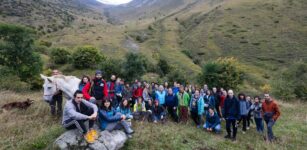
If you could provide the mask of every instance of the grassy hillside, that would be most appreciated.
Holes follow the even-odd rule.
[[[307,136],[306,115],[306,103],[288,103],[279,101],[282,115],[274,127],[275,134],[279,139],[277,143],[269,144],[262,140],[262,136],[256,133],[254,125],[252,127],[244,136],[239,129],[237,142],[225,141],[223,137],[225,133],[225,128],[224,121],[222,127],[224,133],[217,135],[207,133],[201,129],[198,129],[193,125],[191,119],[188,124],[176,124],[169,122],[163,125],[159,124],[156,125],[148,123],[134,122],[133,127],[136,132],[133,138],[128,141],[123,149],[195,149],[278,149],[304,149],[307,145],[306,140]],[[2,134],[0,136],[0,149],[40,149],[51,148],[52,142],[64,131],[61,126],[61,118],[51,117],[49,113],[49,108],[47,104],[41,100],[42,92],[36,92],[16,93],[8,91],[1,91],[0,104],[1,106],[6,103],[16,101],[22,101],[28,98],[35,100],[34,104],[27,110],[14,110],[6,112],[1,111],[0,116],[0,130]]]

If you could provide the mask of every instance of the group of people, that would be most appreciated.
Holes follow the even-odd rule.
[[[118,78],[114,75],[111,76],[111,80],[107,82],[103,77],[103,71],[97,70],[93,79],[88,76],[83,76],[79,85],[79,90],[76,91],[73,99],[66,102],[63,115],[63,126],[67,129],[78,128],[84,135],[91,134],[95,137],[96,133],[92,129],[96,120],[101,130],[114,130],[123,129],[129,137],[134,133],[131,120],[147,121],[155,123],[164,122],[169,117],[175,122],[187,123],[190,115],[197,128],[203,128],[209,132],[221,133],[221,121],[226,121],[226,130],[227,132],[226,139],[236,140],[237,128],[242,121],[242,131],[244,135],[249,129],[251,122],[255,122],[257,131],[262,134],[264,130],[263,120],[267,126],[267,140],[272,141],[275,139],[272,128],[280,114],[279,108],[276,102],[272,99],[268,93],[265,93],[263,100],[258,96],[252,97],[241,93],[236,97],[230,88],[227,92],[226,89],[213,87],[211,89],[205,84],[201,89],[191,85],[184,86],[176,82],[170,87],[166,81],[162,86],[162,84],[142,82],[135,80],[133,84],[125,83],[123,79]],[[84,122],[89,120],[89,129],[86,129]],[[51,109],[56,108],[51,105]]]

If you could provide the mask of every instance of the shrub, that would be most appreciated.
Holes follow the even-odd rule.
[[[74,52],[72,56],[73,64],[76,68],[81,69],[89,68],[93,68],[97,67],[97,64],[105,58],[98,52],[97,48],[90,46],[82,46],[84,47],[80,47]]]
[[[146,59],[144,55],[132,53],[127,53],[125,57],[126,57],[126,62],[124,63],[125,73],[124,71],[125,77],[128,81],[131,81],[136,78],[139,78],[146,73],[148,68],[148,64]]]
[[[51,61],[56,64],[65,64],[69,62],[71,54],[65,49],[63,48],[54,48],[53,50],[52,48],[51,55]]]
[[[202,83],[206,83],[210,87],[216,86],[221,87],[225,89],[237,89],[238,85],[242,84],[243,80],[244,74],[238,66],[237,60],[233,58],[220,58],[215,61],[211,61],[205,64],[202,68],[202,72],[199,77],[199,81]]]
[[[185,74],[182,70],[176,69],[175,69],[171,71],[167,76],[169,82],[175,82],[175,81],[181,84],[183,84],[187,83],[187,80],[188,82],[186,75],[185,77],[186,72]]]
[[[38,76],[42,69],[42,62],[40,56],[34,52],[34,48],[35,32],[31,29],[20,26],[4,24],[0,24],[0,37],[1,41],[0,48],[0,65],[8,67],[8,69],[22,81],[30,83],[32,79]]]
[[[157,64],[160,69],[160,76],[166,75],[167,74],[171,71],[171,67],[165,59],[161,59],[160,57],[158,64]]]
[[[113,74],[114,74],[120,77],[123,77],[123,62],[120,60],[109,58],[107,59],[100,64],[100,69],[104,71],[105,77],[109,77]]]

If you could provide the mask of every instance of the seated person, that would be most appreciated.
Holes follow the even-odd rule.
[[[103,103],[102,107],[99,111],[99,115],[100,127],[101,130],[106,130],[110,131],[124,129],[129,138],[130,136],[131,138],[131,134],[135,133],[127,123],[126,120],[126,116],[122,114],[117,112],[111,107],[111,103],[110,99],[106,99]]]
[[[142,97],[138,97],[137,101],[134,105],[133,110],[134,111],[133,114],[135,120],[139,120],[144,121],[146,116],[146,111],[145,102],[144,102]]]
[[[213,132],[219,133],[221,131],[220,118],[219,118],[217,113],[215,112],[213,107],[209,107],[208,114],[206,116],[206,121],[203,127],[208,131],[210,132],[215,131]]]
[[[97,133],[94,129],[93,131],[93,126],[97,116],[97,113],[98,109],[96,105],[83,99],[83,95],[82,91],[78,90],[74,93],[74,98],[66,102],[64,109],[62,125],[67,129],[73,129],[77,128],[84,136],[84,137],[88,143],[93,143],[97,137]],[[89,121],[89,130],[87,129],[85,125],[85,121]]]
[[[126,116],[126,120],[129,125],[130,127],[131,125],[131,120],[133,119],[133,115],[131,114],[130,105],[127,98],[124,98],[121,102],[119,106],[118,106],[116,111]]]
[[[154,123],[156,123],[161,120],[163,120],[166,114],[163,106],[159,105],[159,100],[155,100],[154,105],[153,105],[151,110],[152,114],[151,113],[151,118]]]

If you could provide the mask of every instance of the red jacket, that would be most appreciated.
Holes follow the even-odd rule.
[[[82,90],[83,96],[86,100],[88,100],[92,97],[89,92],[91,88],[91,84],[89,81],[84,87]],[[108,91],[107,86],[104,86],[103,92],[106,98],[108,95]],[[104,80],[104,84],[107,85],[105,81]]]
[[[135,98],[142,97],[143,89],[140,87],[139,87],[133,91],[133,97]]]
[[[281,114],[279,110],[279,108],[275,101],[267,102],[265,100],[262,102],[262,106],[263,114],[266,113],[270,113],[271,111],[274,115],[273,116],[274,121],[276,121],[280,115]]]

